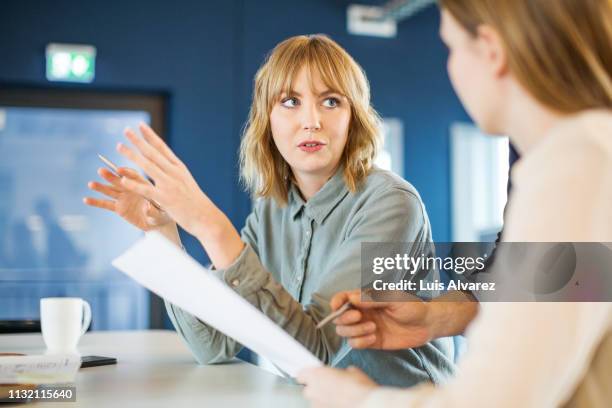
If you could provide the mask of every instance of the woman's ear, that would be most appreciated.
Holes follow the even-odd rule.
[[[477,31],[477,35],[479,46],[483,55],[491,70],[493,75],[498,78],[504,76],[508,71],[507,55],[500,36],[495,29],[487,25],[480,25]]]

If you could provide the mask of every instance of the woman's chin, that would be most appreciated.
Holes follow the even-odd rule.
[[[298,174],[304,177],[310,177],[308,178],[317,177],[330,177],[332,172],[337,166],[333,166],[328,163],[324,164],[314,164],[309,165],[302,165],[298,167],[292,167],[294,174]]]

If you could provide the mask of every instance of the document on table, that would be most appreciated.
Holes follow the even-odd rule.
[[[78,370],[81,364],[81,360],[79,355],[66,354],[68,355],[35,355],[13,356],[0,356],[0,384],[37,384],[60,383],[74,382]]]
[[[114,260],[112,264],[137,282],[171,303],[183,309],[257,353],[269,359],[283,371],[293,377],[303,368],[318,366],[322,364],[314,355],[274,322],[229,287],[211,271],[203,267],[186,253],[158,233],[153,232],[147,234],[123,254]]]

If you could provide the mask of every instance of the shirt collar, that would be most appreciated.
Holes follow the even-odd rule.
[[[305,202],[300,195],[297,187],[292,183],[290,187],[289,196],[289,200],[290,214],[294,220],[304,207],[307,216],[313,219],[319,224],[323,222],[325,218],[329,215],[341,200],[348,194],[349,190],[345,183],[343,176],[343,167],[339,167],[335,174],[327,182],[308,202]]]

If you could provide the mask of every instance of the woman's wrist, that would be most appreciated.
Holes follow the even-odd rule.
[[[177,224],[173,221],[165,224],[154,229],[153,231],[159,232],[161,234],[166,238],[180,247],[182,245],[181,243],[180,236],[178,230]]]
[[[182,225],[184,229],[200,241],[209,241],[217,238],[218,236],[223,234],[227,223],[229,221],[225,215],[211,200],[206,197],[204,197],[202,201],[197,205],[193,207],[197,212],[191,215],[189,225]]]
[[[215,217],[208,216],[205,222],[200,222],[201,227],[197,231],[195,235],[207,253],[212,263],[218,269],[224,269],[230,266],[238,257],[244,248],[244,244],[238,232],[234,227],[229,219],[220,210]]]

